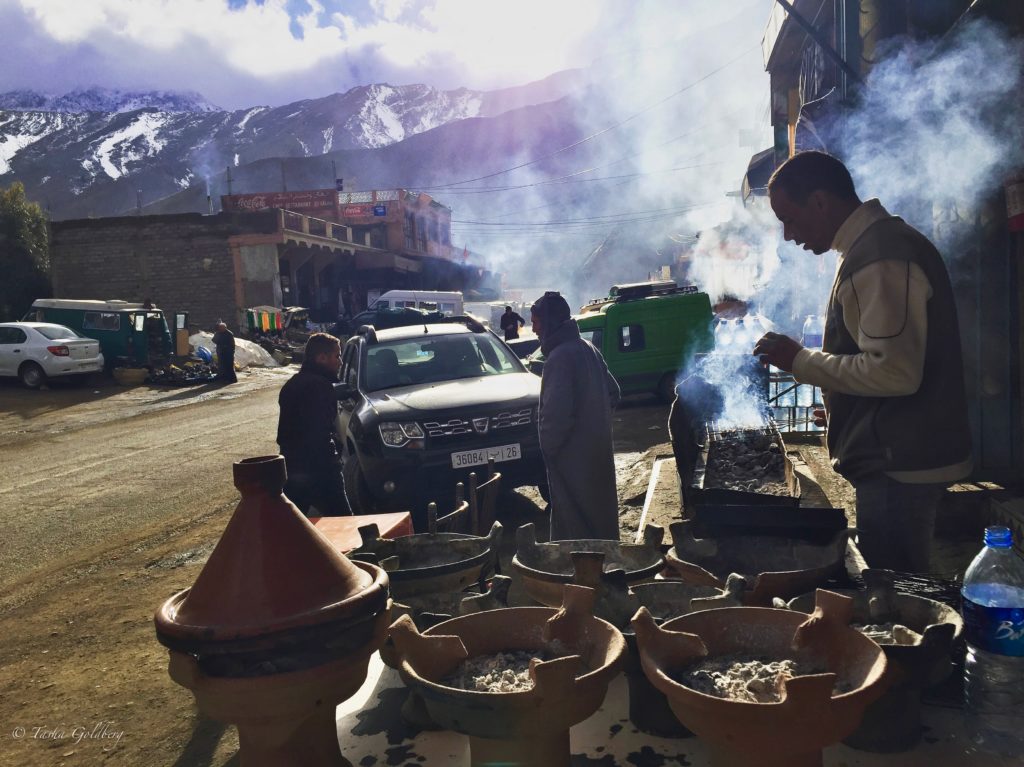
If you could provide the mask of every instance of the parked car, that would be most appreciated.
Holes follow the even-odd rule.
[[[78,376],[83,379],[89,374],[103,370],[104,360],[98,340],[82,337],[66,326],[39,322],[10,322],[0,324],[0,376],[18,377],[27,388],[37,389],[49,378],[68,376]]]
[[[391,309],[385,308],[365,310],[350,318],[339,318],[329,331],[333,335],[341,339],[347,338],[364,325],[370,325],[378,330],[396,327],[424,324],[443,320],[445,316],[441,312],[409,307]]]
[[[479,472],[493,456],[505,489],[526,485],[546,486],[546,476],[538,442],[537,422],[540,382],[495,334],[471,317],[453,317],[442,321],[381,330],[366,328],[349,339],[342,353],[341,382],[337,385],[343,465],[347,493],[354,512],[412,510],[417,530],[422,530],[427,502],[437,500],[442,514],[457,482],[466,482],[471,471]]]

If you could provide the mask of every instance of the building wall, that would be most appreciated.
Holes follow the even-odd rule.
[[[282,293],[279,268],[278,246],[272,244],[262,244],[258,245],[241,245],[237,247],[239,264],[238,274],[240,283],[242,306],[246,307],[263,305],[282,306]]]
[[[191,323],[208,330],[220,318],[237,328],[234,259],[228,245],[229,230],[211,225],[209,219],[196,215],[110,218],[55,222],[51,226],[51,260],[55,298],[150,300],[171,318],[175,311],[189,311]]]

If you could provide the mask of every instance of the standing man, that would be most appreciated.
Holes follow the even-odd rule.
[[[513,311],[511,306],[506,306],[503,314],[500,319],[500,327],[504,332],[505,341],[519,339],[519,328],[525,326],[525,320],[517,313]]]
[[[797,381],[822,387],[826,410],[814,413],[820,425],[827,425],[827,443],[833,467],[855,486],[858,543],[869,566],[913,572],[927,572],[937,504],[946,485],[968,476],[972,464],[959,330],[953,291],[943,259],[925,236],[891,214],[875,199],[860,201],[847,168],[838,159],[821,152],[802,152],[779,167],[769,182],[770,203],[784,228],[784,237],[819,255],[834,248],[840,256],[827,309],[822,351],[806,349],[788,337],[769,332],[758,341],[753,352],[777,368],[792,372]]]
[[[300,370],[283,386],[279,396],[280,413],[277,440],[286,462],[287,481],[283,492],[308,516],[312,506],[320,516],[337,516],[351,514],[345,491],[336,440],[335,427],[337,404],[333,385],[337,380],[340,363],[340,341],[327,333],[313,333],[306,342],[304,360]]]
[[[237,377],[234,369],[235,337],[224,322],[220,321],[216,326],[216,330],[212,339],[217,351],[217,373],[215,380],[228,384],[237,383]]]
[[[618,403],[620,391],[599,351],[581,337],[576,321],[571,318],[569,305],[559,293],[548,291],[532,307],[532,328],[539,338],[545,359],[542,378],[539,411],[539,439],[547,470],[551,504],[550,540],[589,539],[619,540],[618,505],[612,442],[612,408]]]

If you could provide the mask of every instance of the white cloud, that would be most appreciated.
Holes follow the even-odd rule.
[[[234,70],[267,77],[305,71],[343,53],[346,47],[339,29],[333,26],[320,27],[318,19],[325,9],[313,1],[311,11],[295,19],[304,33],[300,40],[290,33],[291,19],[282,0],[272,0],[232,10],[224,3],[207,0],[102,0],[22,0],[22,4],[54,40],[63,43],[99,42],[110,38],[116,44],[130,44],[157,52],[167,52],[197,41],[204,43],[223,57],[223,64]]]

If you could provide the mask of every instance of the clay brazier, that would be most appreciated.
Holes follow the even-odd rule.
[[[822,747],[842,740],[857,728],[866,707],[884,693],[885,656],[878,645],[847,625],[852,607],[849,598],[819,589],[815,613],[809,617],[787,610],[747,607],[722,608],[691,613],[672,620],[659,627],[644,607],[632,620],[643,669],[651,683],[665,694],[675,715],[707,745],[714,767],[822,767]],[[704,660],[724,656],[760,657],[769,660],[803,660],[826,671],[795,676],[782,682],[778,702],[751,702],[702,693],[677,681],[678,675]]]
[[[892,684],[881,698],[869,706],[859,728],[843,742],[847,745],[866,751],[889,753],[910,750],[920,741],[923,729],[921,722],[921,691],[938,684],[948,677],[952,669],[952,648],[962,633],[963,621],[957,611],[937,601],[896,591],[892,571],[868,569],[862,574],[867,587],[864,591],[838,591],[853,599],[852,622],[862,625],[900,624],[914,633],[890,640],[875,639],[884,651],[890,666]],[[791,600],[787,607],[806,613],[813,610],[814,594],[806,594]]]
[[[392,625],[391,636],[402,659],[401,672],[408,685],[419,693],[433,722],[469,737],[471,767],[513,764],[519,767],[570,767],[569,727],[593,715],[604,699],[609,682],[619,672],[626,645],[621,633],[608,623],[592,616],[594,593],[591,589],[568,585],[561,609],[538,607],[505,608],[453,618],[420,633],[410,617],[404,616]],[[529,674],[534,684],[531,689],[515,692],[470,691],[444,682],[466,659],[518,651],[555,654],[553,660],[531,661]]]
[[[373,565],[351,562],[330,544],[282,493],[285,477],[284,459],[279,455],[244,460],[234,464],[234,481],[242,497],[219,541],[192,587],[170,597],[155,614],[157,639],[170,650],[169,674],[175,682],[191,690],[201,711],[213,719],[238,726],[241,758],[242,767],[344,766],[335,725],[335,706],[352,695],[365,680],[369,658],[385,641],[390,609],[387,574]]]

